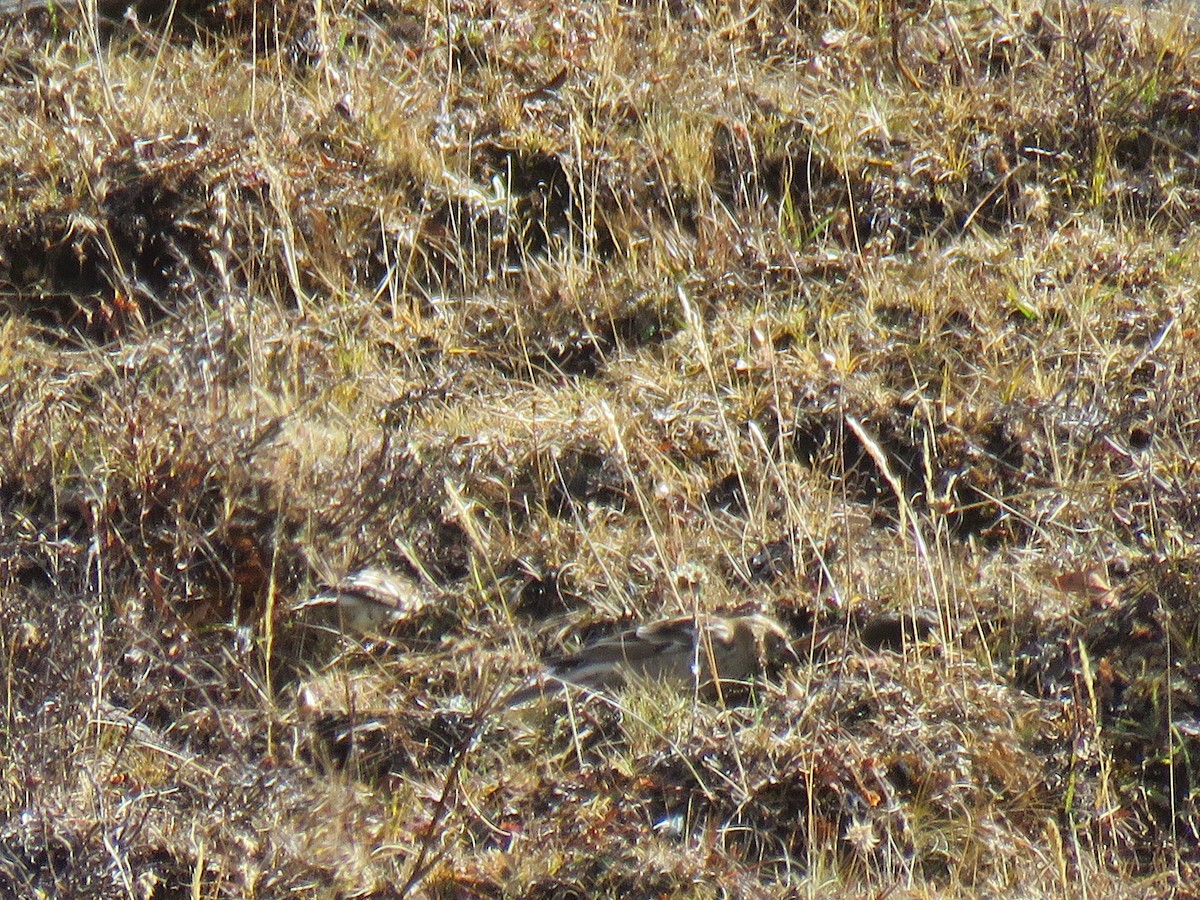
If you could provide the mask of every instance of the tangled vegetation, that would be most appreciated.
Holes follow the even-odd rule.
[[[1127,5],[1094,0],[735,2],[305,0],[0,2],[0,896],[255,897],[1189,896],[1200,879],[1200,304],[1200,22],[1185,0]],[[762,612],[788,628],[794,654],[717,701],[656,683],[508,708],[501,702],[542,660],[639,621]],[[413,599],[376,634],[313,626],[305,601],[367,565],[412,585]]]

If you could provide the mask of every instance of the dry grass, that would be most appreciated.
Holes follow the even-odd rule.
[[[1187,3],[697,4],[406,2],[222,3],[56,5],[17,15],[0,0],[0,735],[0,896],[1019,896],[1188,894],[1200,874],[1200,558],[1197,554],[1200,280],[1200,31]],[[726,707],[648,687],[509,712],[495,702],[550,654],[632,621],[699,610],[768,611],[793,630],[798,655]],[[365,564],[418,576],[432,602],[375,641],[315,636],[290,610],[321,585]]]

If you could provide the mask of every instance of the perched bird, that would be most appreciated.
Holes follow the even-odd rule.
[[[792,654],[790,637],[780,624],[765,615],[756,614],[729,618],[707,617],[700,628],[691,616],[644,624],[598,641],[573,654],[549,661],[536,683],[516,691],[505,701],[508,706],[521,705],[543,694],[549,687],[569,685],[596,691],[610,691],[624,686],[632,679],[655,680],[715,692],[716,681],[723,685],[745,681],[763,669],[764,662],[777,657],[780,650]]]
[[[406,576],[377,568],[365,568],[347,576],[335,585],[293,606],[293,612],[319,626],[354,635],[375,635],[384,632],[392,625],[412,618],[429,605],[430,599],[415,580]]]

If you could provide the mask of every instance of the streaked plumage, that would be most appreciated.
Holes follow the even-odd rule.
[[[730,618],[707,617],[699,630],[691,616],[644,624],[596,642],[573,654],[549,661],[536,683],[515,692],[506,700],[509,707],[524,703],[559,685],[570,685],[597,691],[610,691],[624,686],[632,679],[659,681],[711,691],[716,681],[723,683],[744,682],[762,670],[764,662],[781,646],[790,651],[790,638],[780,624],[765,615],[749,615]]]
[[[365,568],[347,576],[335,585],[294,606],[292,611],[325,627],[334,628],[345,633],[364,635],[379,634],[399,622],[413,617],[428,605],[429,599],[415,580],[404,575],[376,568]]]

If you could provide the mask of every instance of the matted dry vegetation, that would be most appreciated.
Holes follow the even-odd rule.
[[[671,3],[336,0],[275,6],[245,3],[0,3],[0,896],[694,897],[1191,894],[1200,876],[1200,350],[1200,240],[1200,24],[1188,3],[1010,2]],[[792,630],[800,662],[776,666],[744,696],[713,704],[655,686],[508,711],[496,702],[550,654],[637,619],[726,609],[768,612]],[[378,639],[313,639],[293,605],[365,564],[420,578],[425,602]]]

